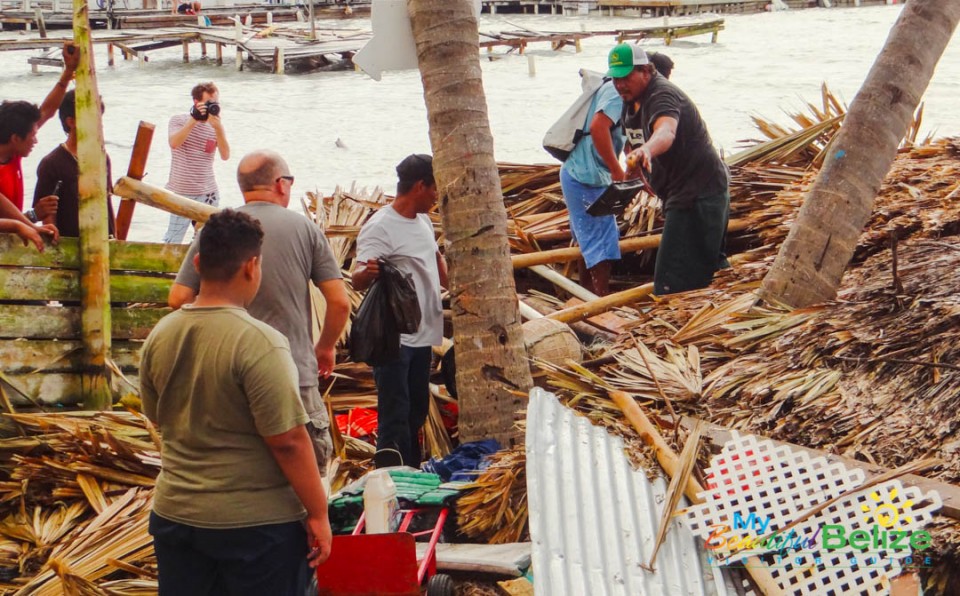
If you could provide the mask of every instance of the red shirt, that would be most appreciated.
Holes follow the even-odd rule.
[[[6,164],[0,164],[0,194],[2,194],[10,200],[18,210],[22,211],[23,205],[23,180],[20,155],[15,155]]]

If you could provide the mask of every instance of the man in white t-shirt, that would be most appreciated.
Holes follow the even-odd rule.
[[[166,188],[175,193],[205,204],[219,206],[219,194],[213,170],[215,153],[219,152],[221,159],[229,160],[230,150],[220,116],[219,91],[213,82],[197,84],[192,90],[193,106],[188,114],[173,115],[169,122],[169,144],[171,148],[171,168]],[[181,243],[191,221],[186,218],[171,214],[167,230],[163,238],[164,243]]]
[[[443,323],[440,290],[447,285],[446,264],[438,248],[429,214],[437,200],[431,155],[415,154],[407,157],[396,168],[398,179],[397,196],[392,204],[381,209],[363,226],[357,240],[357,265],[352,275],[353,287],[359,291],[365,290],[379,275],[379,259],[387,260],[413,279],[422,315],[421,323],[416,333],[400,335],[400,355],[394,362],[374,367],[374,375],[378,391],[378,450],[396,449],[404,464],[418,468],[422,460],[419,432],[427,417],[429,402],[429,379],[432,360],[432,346],[440,345],[443,338]]]

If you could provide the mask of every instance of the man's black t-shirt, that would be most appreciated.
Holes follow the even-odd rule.
[[[65,237],[79,237],[79,209],[78,186],[79,171],[77,159],[61,144],[42,159],[37,170],[37,181],[34,197],[34,206],[39,199],[52,194],[58,181],[61,182],[57,215],[55,223],[61,235]],[[114,217],[112,203],[108,195],[107,202],[109,233],[114,235]],[[107,161],[107,185],[108,191],[112,190],[110,161],[108,156]]]
[[[677,120],[678,124],[675,140],[669,150],[653,159],[649,182],[663,203],[663,210],[691,207],[697,199],[720,195],[727,190],[729,182],[728,169],[713,146],[710,136],[697,108],[685,93],[661,75],[655,72],[646,89],[639,99],[639,110],[630,102],[625,102],[623,120],[628,146],[631,150],[639,147],[652,135],[654,122],[661,116],[668,116]]]

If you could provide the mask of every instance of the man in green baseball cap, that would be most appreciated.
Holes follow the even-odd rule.
[[[729,266],[723,253],[729,213],[729,173],[715,148],[697,107],[684,92],[657,71],[644,51],[638,46],[624,43],[616,46],[609,52],[607,73],[623,101],[623,124],[627,146],[627,179],[635,178],[645,171],[650,185],[661,201],[665,220],[661,243],[657,256],[654,277],[654,293],[660,295],[708,287],[716,270]]]

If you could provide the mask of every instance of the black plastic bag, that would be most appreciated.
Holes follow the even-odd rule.
[[[411,276],[402,272],[388,261],[380,260],[381,271],[380,278],[386,284],[388,291],[388,302],[395,321],[397,331],[402,334],[409,334],[416,333],[420,325],[422,314],[413,281]]]
[[[370,287],[359,308],[351,329],[350,338],[351,356],[354,362],[363,362],[375,367],[398,359],[400,351],[400,337],[389,302],[389,288],[382,278],[377,278]]]

